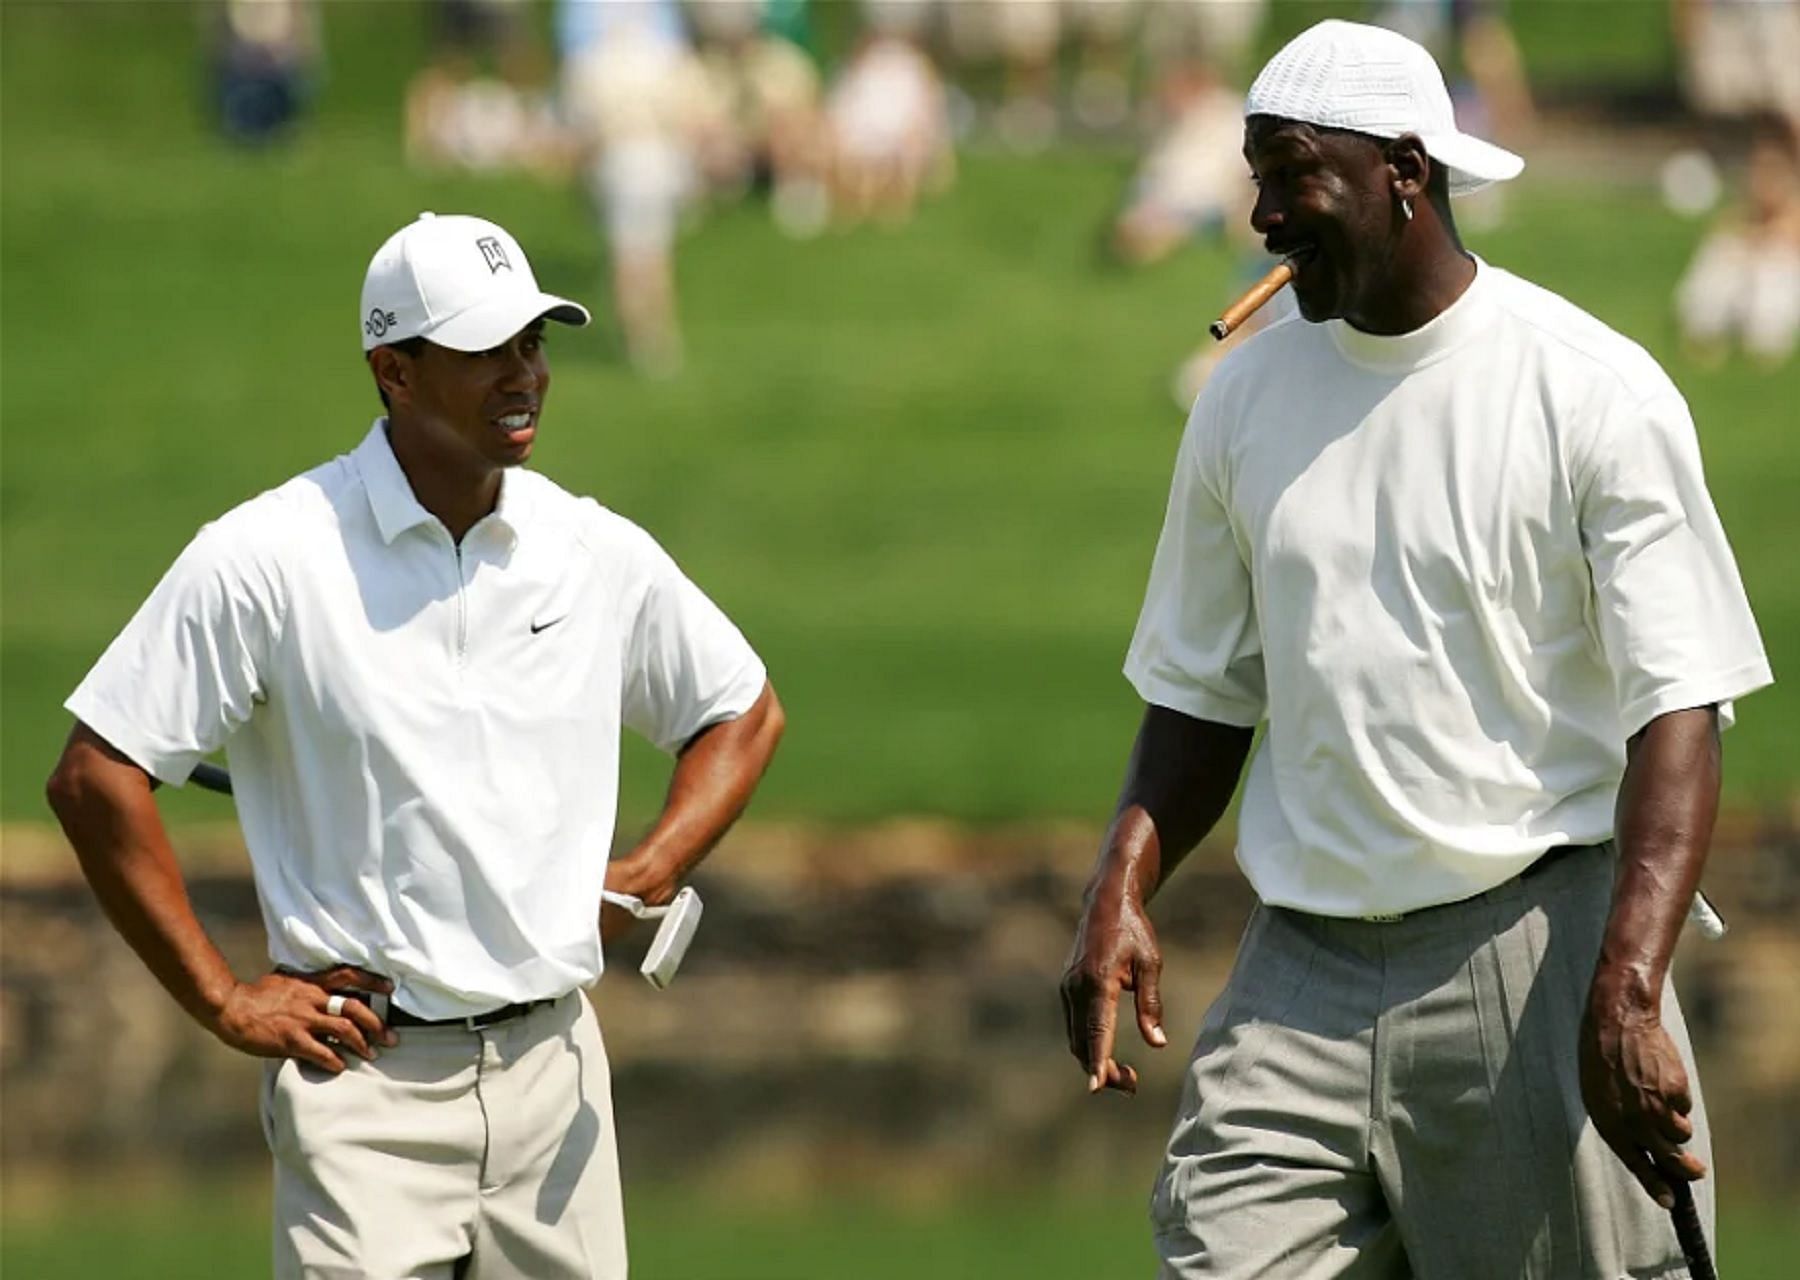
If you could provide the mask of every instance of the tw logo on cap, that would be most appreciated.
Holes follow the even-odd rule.
[[[376,307],[372,309],[364,324],[365,331],[369,336],[380,339],[396,322],[395,312]]]
[[[513,269],[502,244],[496,237],[481,237],[476,242],[492,275],[503,268],[509,271]]]

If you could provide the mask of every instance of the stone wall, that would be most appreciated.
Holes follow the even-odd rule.
[[[635,1176],[701,1179],[733,1194],[805,1195],[824,1187],[952,1186],[1027,1179],[1071,1188],[1147,1181],[1173,1108],[1184,1048],[1225,975],[1251,896],[1222,847],[1204,848],[1174,878],[1153,909],[1167,955],[1164,985],[1172,1047],[1156,1055],[1124,1039],[1146,1076],[1140,1097],[1090,1099],[1064,1047],[1056,986],[1096,834],[1076,827],[974,832],[919,822],[849,831],[753,826],[734,835],[701,872],[705,920],[678,981],[659,994],[634,973],[649,930],[625,945],[594,994],[613,1060],[625,1166]],[[0,882],[0,1084],[5,1162],[12,1173],[166,1165],[186,1172],[260,1168],[265,1157],[254,1113],[257,1064],[223,1049],[179,1012],[105,922],[57,837],[45,830],[7,829]],[[1695,1034],[1725,1178],[1768,1194],[1800,1190],[1800,837],[1779,823],[1722,830],[1706,883],[1733,926],[1726,942],[1684,941],[1677,972]],[[242,973],[265,965],[260,919],[234,832],[183,837],[195,902],[208,928]]]

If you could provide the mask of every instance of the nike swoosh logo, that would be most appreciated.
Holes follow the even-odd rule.
[[[531,634],[535,635],[565,620],[568,615],[564,614],[543,622],[533,621],[530,625]]]

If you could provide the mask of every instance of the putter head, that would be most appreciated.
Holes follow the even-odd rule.
[[[703,906],[697,891],[691,887],[683,887],[664,910],[653,941],[640,967],[640,973],[657,990],[665,989],[673,979],[683,960],[695,933],[702,914]]]

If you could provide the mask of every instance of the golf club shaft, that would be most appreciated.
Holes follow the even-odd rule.
[[[1680,1246],[1689,1268],[1693,1280],[1719,1280],[1689,1183],[1675,1178],[1670,1183],[1675,1202],[1671,1212]]]

